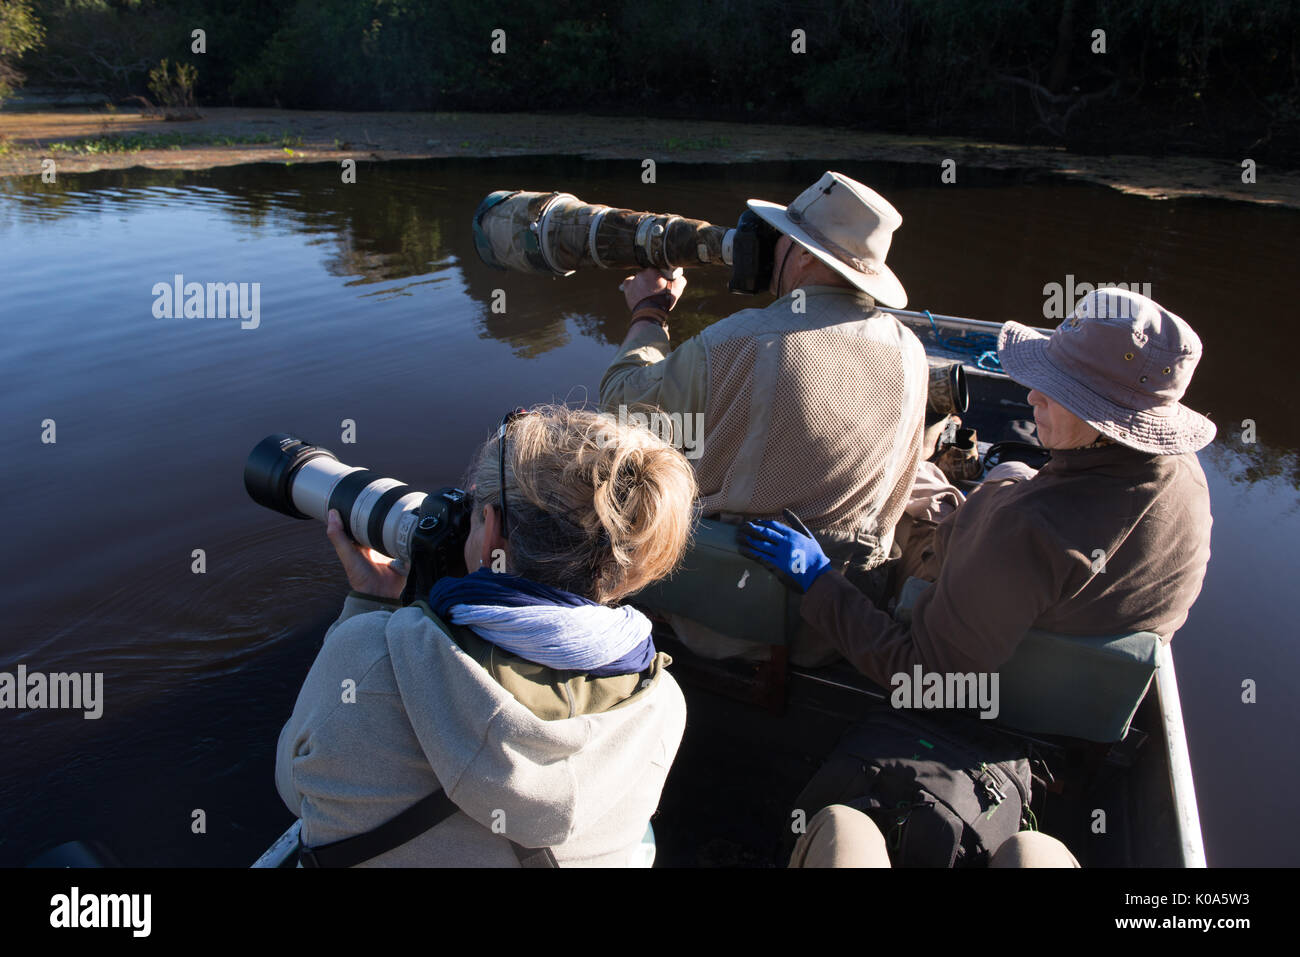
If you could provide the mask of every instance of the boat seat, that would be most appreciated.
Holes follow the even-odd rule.
[[[681,567],[671,578],[658,581],[631,598],[633,604],[662,615],[679,614],[727,636],[763,645],[785,645],[797,633],[800,623],[799,607],[801,596],[790,589],[767,567],[741,554],[736,540],[737,526],[714,519],[702,519],[696,523],[693,540]]]
[[[1140,632],[1104,637],[1082,637],[1030,630],[1018,646],[1012,659],[999,669],[1000,724],[1030,733],[1066,736],[1106,743],[1122,740],[1156,673],[1161,638],[1152,632]]]
[[[1122,740],[1157,671],[1160,637],[1148,631],[1096,637],[1075,636],[1030,629],[1017,646],[1013,657],[998,669],[1000,709],[996,723],[1025,732],[1073,737],[1098,742],[1113,742]],[[916,599],[933,584],[910,577],[902,589],[895,617],[907,621]]]
[[[1030,733],[1068,736],[1098,742],[1121,741],[1156,672],[1160,638],[1149,631],[1101,637],[1079,637],[1032,630],[1024,636],[1011,660],[999,668],[999,715],[996,723]],[[788,588],[772,571],[739,553],[735,525],[705,518],[697,524],[695,539],[680,569],[673,577],[656,583],[632,598],[635,604],[659,614],[677,613],[733,638],[766,645],[787,645],[798,631],[800,595]],[[896,616],[905,621],[915,600],[931,583],[910,578],[903,590]]]

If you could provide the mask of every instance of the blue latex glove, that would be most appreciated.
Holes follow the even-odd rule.
[[[769,567],[780,577],[802,592],[806,592],[817,578],[831,567],[831,563],[812,534],[792,512],[786,510],[782,513],[796,528],[771,520],[745,523],[739,530],[739,543],[743,554]]]

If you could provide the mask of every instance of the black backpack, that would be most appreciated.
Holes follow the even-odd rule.
[[[880,709],[849,730],[797,799],[792,820],[809,821],[820,809],[832,804],[844,804],[868,815],[883,833],[893,867],[951,867],[984,866],[1001,844],[1020,830],[1028,812],[1033,779],[1027,746],[1018,740],[980,726],[978,718],[922,718],[915,712]],[[797,834],[786,840],[790,850]]]

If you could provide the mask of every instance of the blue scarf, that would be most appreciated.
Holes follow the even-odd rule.
[[[428,598],[431,609],[443,620],[468,627],[485,640],[528,661],[559,670],[581,671],[596,678],[639,673],[647,669],[656,656],[649,620],[640,612],[627,606],[611,608],[566,591],[544,585],[519,577],[480,569],[462,578],[445,577],[435,583]]]

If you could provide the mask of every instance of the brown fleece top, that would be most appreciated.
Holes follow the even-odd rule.
[[[941,569],[936,583],[918,599],[911,624],[895,622],[835,571],[821,574],[801,601],[802,617],[831,640],[843,656],[874,681],[888,687],[892,675],[919,665],[931,672],[992,671],[1010,659],[1026,631],[1033,628],[1065,634],[1102,637],[1144,630],[1158,633],[1166,642],[1183,623],[1201,588],[1209,555],[1211,516],[1207,482],[1195,455],[1150,455],[1118,445],[1053,452],[1050,460],[1032,479],[981,488],[938,526],[934,542]]]

